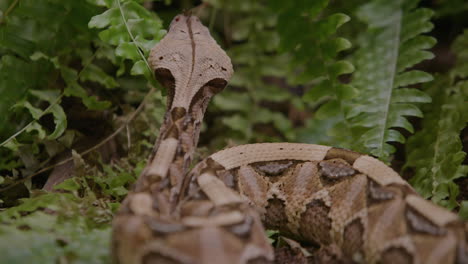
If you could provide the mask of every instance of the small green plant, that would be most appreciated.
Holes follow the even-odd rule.
[[[468,31],[460,32],[466,20],[467,5],[458,0],[428,3],[415,0],[287,1],[205,0],[198,6],[192,6],[195,1],[96,0],[0,0],[0,245],[1,263],[110,263],[109,248],[111,221],[123,198],[145,165],[164,115],[165,95],[155,79],[146,60],[150,50],[163,36],[172,18],[182,6],[200,17],[232,59],[236,73],[226,90],[215,97],[208,109],[201,139],[201,155],[234,144],[274,141],[289,141],[322,144],[343,147],[373,155],[401,171],[420,194],[468,219],[466,139],[468,116]],[[56,163],[73,165],[72,176],[58,184],[49,192],[42,189]],[[440,49],[448,46],[456,59],[434,74],[432,58],[443,57]],[[443,37],[436,25],[441,17],[452,22],[456,37]],[[107,158],[103,149],[111,149],[112,158]],[[277,237],[276,231],[270,231],[268,237]]]

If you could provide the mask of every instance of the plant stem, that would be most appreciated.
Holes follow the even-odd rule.
[[[124,13],[121,5],[120,0],[116,0],[122,19],[125,25],[127,31],[129,35],[136,47],[139,54],[145,63],[148,69],[152,74],[152,75],[155,80],[154,73],[149,65],[149,64],[141,50],[132,33],[128,24]]]
[[[3,17],[0,21],[0,25],[4,22],[7,16],[8,16],[18,3],[20,1],[18,0],[14,0],[13,2],[8,8],[5,12]]]

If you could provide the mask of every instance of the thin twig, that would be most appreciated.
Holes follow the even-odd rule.
[[[218,10],[217,8],[213,8],[211,14],[209,25],[209,29],[212,33],[214,25],[216,18]]]
[[[141,48],[136,41],[132,33],[128,24],[124,13],[121,5],[120,0],[116,0],[116,1],[118,5],[121,16],[127,31],[132,40],[132,41],[135,45],[139,54],[144,61],[149,71],[152,73],[154,79],[154,73],[151,68],[143,53],[142,54]]]
[[[200,17],[202,14],[203,9],[209,6],[209,4],[205,2],[203,3],[199,4],[201,5],[196,6],[191,9],[192,13],[193,13],[198,17]]]
[[[3,17],[0,21],[0,25],[1,24],[5,21],[7,16],[8,16],[18,3],[20,1],[18,0],[14,0],[13,2],[8,8],[5,12]]]
[[[106,143],[120,133],[123,129],[127,127],[128,125],[137,115],[143,108],[147,100],[150,96],[155,90],[154,88],[150,88],[152,89],[148,92],[143,100],[137,108],[117,130],[104,139],[99,143],[92,147],[78,154],[81,156],[84,156],[97,149]],[[15,186],[42,173],[49,170],[73,160],[73,156],[69,158],[57,163],[42,169],[33,174],[30,175],[4,188],[0,189],[0,193],[10,189]]]

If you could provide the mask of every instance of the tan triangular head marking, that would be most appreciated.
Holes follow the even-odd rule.
[[[433,223],[410,207],[407,207],[406,212],[406,217],[407,223],[410,228],[413,232],[423,233],[440,236],[446,234],[446,230],[445,229],[440,227]]]
[[[409,205],[414,209],[421,215],[428,219],[432,222],[439,226],[444,226],[452,222],[459,220],[457,215],[434,204],[418,196],[414,195],[408,195],[405,199],[408,205]]]
[[[235,192],[229,188],[219,179],[211,172],[206,172],[202,174],[197,178],[198,184],[203,191],[210,199],[215,205],[220,206],[224,205],[229,204],[241,203],[242,201],[241,197]]]
[[[369,204],[371,204],[388,200],[392,199],[395,197],[395,193],[392,191],[385,188],[381,186],[376,182],[370,179],[368,181],[368,186],[367,191]]]

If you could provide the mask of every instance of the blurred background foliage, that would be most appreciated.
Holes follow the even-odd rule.
[[[232,58],[236,73],[227,88],[214,98],[207,111],[196,161],[226,146],[269,141],[285,141],[321,144],[347,148],[376,156],[400,172],[423,196],[468,218],[468,170],[466,153],[468,144],[468,4],[465,0],[370,0],[296,0],[292,1],[222,0],[158,0],[0,0],[0,238],[0,263],[109,263],[110,222],[120,203],[143,167],[158,133],[165,107],[165,93],[155,80],[146,60],[150,50],[164,35],[173,16],[187,10],[200,17],[213,36]]]

